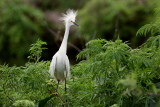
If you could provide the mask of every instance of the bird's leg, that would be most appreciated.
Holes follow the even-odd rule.
[[[66,94],[66,77],[65,79],[65,96]],[[67,97],[66,95],[66,100],[62,105],[64,106],[67,102]]]
[[[66,77],[65,79],[65,95],[66,93]],[[66,103],[67,101],[67,95],[66,97]]]
[[[58,90],[59,80],[58,80],[56,92],[51,95],[58,95]]]
[[[55,94],[56,95],[58,95],[58,91],[59,81],[58,79],[57,88]]]
[[[58,91],[59,80],[58,80],[56,92]]]

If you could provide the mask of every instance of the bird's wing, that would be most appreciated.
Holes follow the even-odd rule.
[[[49,73],[53,76],[55,71],[55,67],[57,58],[56,54],[55,54],[52,59],[50,66]]]
[[[68,78],[70,74],[70,65],[69,60],[67,54],[66,56],[66,71]]]

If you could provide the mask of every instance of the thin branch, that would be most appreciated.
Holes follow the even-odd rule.
[[[15,101],[13,99],[9,97],[5,89],[5,83],[7,83],[8,79],[8,77],[5,82],[2,86],[4,93],[9,100],[13,103]],[[8,70],[7,75],[9,77],[8,73],[10,72]]]
[[[47,28],[50,33],[54,35],[58,34],[52,30],[48,25],[47,23]]]
[[[63,88],[59,87],[61,90],[65,91]],[[68,91],[65,92],[69,93],[71,95],[73,94]]]
[[[56,32],[51,29],[47,23],[47,28],[48,30],[52,35],[56,36],[56,39],[62,41],[59,37],[60,35],[60,30],[59,30]],[[80,49],[75,45],[69,42],[68,41],[68,45],[72,47],[79,52],[82,50]]]
[[[5,88],[4,83],[3,85],[3,89],[4,93],[9,100],[10,100],[13,104],[14,100],[8,96],[6,91]]]
[[[68,41],[68,45],[72,47],[79,52],[82,50],[80,49],[75,45],[69,42]]]
[[[58,40],[60,36],[60,29],[56,32],[54,31],[52,31],[54,30],[50,28],[48,24],[49,23],[46,23],[47,27],[47,29],[52,35],[56,36],[57,41]]]
[[[93,41],[96,37],[97,32],[95,31],[92,37],[92,39]]]
[[[148,92],[144,94],[147,94],[145,95],[156,96],[160,96],[160,94],[156,93],[158,94],[152,92]]]
[[[60,98],[63,103],[67,103],[66,102],[63,98],[58,91],[56,92],[59,94],[57,94],[59,98]],[[55,92],[56,89],[55,88],[52,84],[51,86],[53,90],[51,90]],[[54,95],[55,94],[51,94],[52,93],[50,89],[49,91],[50,91],[51,99]],[[59,86],[59,88],[60,88],[60,87]],[[56,96],[57,95],[55,95],[55,96]]]
[[[117,38],[119,27],[119,19],[120,13],[118,13],[116,18],[115,29],[113,41],[114,40],[118,39]]]
[[[57,92],[59,97],[61,100],[62,101],[64,102],[62,103],[66,103],[66,102],[63,98],[59,93],[60,92]]]

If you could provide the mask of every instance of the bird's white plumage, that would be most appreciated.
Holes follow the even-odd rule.
[[[69,60],[67,54],[66,56],[66,68],[68,78],[70,75],[70,65]]]
[[[66,23],[72,20],[73,21],[75,22],[77,14],[77,11],[71,10],[73,9],[68,9],[66,12],[66,14],[62,14],[64,15],[59,19],[62,20]]]
[[[68,56],[64,54],[60,51],[59,51],[53,56],[52,61],[50,65],[50,70],[49,71],[53,77],[54,74],[54,76],[56,81],[64,81],[66,77],[67,78],[69,76],[70,68]]]
[[[77,11],[74,11],[70,9],[68,10],[67,11],[65,15],[64,13],[62,18],[61,16],[61,21],[62,19],[65,23],[65,32],[63,40],[61,45],[57,53],[53,56],[50,66],[49,72],[52,76],[54,75],[56,81],[64,81],[70,73],[69,74],[70,70],[70,66],[68,56],[66,54],[67,43],[69,32],[70,26],[73,25],[74,25],[75,20],[77,13]]]
[[[54,76],[55,67],[56,63],[56,54],[55,54],[52,59],[50,66],[49,73],[52,75],[50,76]]]

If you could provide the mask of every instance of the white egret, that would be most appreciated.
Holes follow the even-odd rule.
[[[71,9],[67,10],[66,14],[63,14],[63,17],[60,18],[60,20],[63,20],[65,24],[65,31],[63,40],[59,49],[55,55],[53,57],[51,62],[49,71],[52,76],[54,75],[54,77],[57,82],[57,86],[56,93],[54,94],[58,94],[57,92],[58,86],[60,81],[63,81],[61,82],[65,81],[65,93],[66,91],[66,79],[69,75],[70,71],[70,66],[68,56],[66,54],[67,48],[67,44],[69,33],[70,27],[73,25],[79,26],[75,21],[77,13],[77,11],[71,10],[69,10]]]

